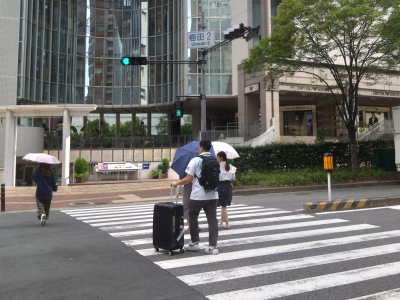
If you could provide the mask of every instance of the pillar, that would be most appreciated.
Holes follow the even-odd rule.
[[[16,170],[16,159],[17,137],[17,118],[13,116],[13,111],[7,110],[6,115],[6,121],[5,142],[4,165],[4,171],[5,187],[15,187]]]
[[[151,112],[148,112],[147,115],[147,136],[151,136],[152,121],[151,118]]]
[[[118,113],[120,112],[116,113],[116,128],[115,137],[120,137],[120,113]]]
[[[71,126],[70,119],[70,114],[68,109],[64,109],[63,116],[63,123],[62,156],[62,180],[61,185],[63,186],[67,186],[69,182],[70,170],[70,124]]]
[[[137,136],[136,135],[136,112],[133,112],[132,115],[131,120],[132,118],[131,129],[131,137]]]
[[[87,116],[84,116],[83,119],[83,127],[84,129],[82,135],[83,133],[83,137],[86,137],[87,135],[87,127],[88,121]]]
[[[201,129],[201,113],[200,100],[192,98],[192,132],[194,139],[198,139],[199,137],[199,133]]]

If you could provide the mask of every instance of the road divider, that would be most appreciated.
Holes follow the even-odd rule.
[[[349,210],[358,209],[378,207],[382,207],[396,205],[400,205],[400,196],[392,196],[390,197],[381,198],[359,199],[340,199],[333,201],[328,201],[310,202],[303,204],[303,210],[306,212],[313,212],[336,211]]]

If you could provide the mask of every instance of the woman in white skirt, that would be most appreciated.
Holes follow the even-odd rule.
[[[218,191],[219,197],[218,206],[221,206],[221,218],[219,223],[221,227],[225,221],[224,229],[229,229],[230,227],[228,218],[227,207],[231,205],[232,199],[232,188],[231,181],[235,179],[236,168],[228,163],[226,154],[223,150],[217,153],[217,159],[220,165],[220,170]]]

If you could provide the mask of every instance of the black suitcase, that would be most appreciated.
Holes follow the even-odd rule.
[[[154,205],[153,224],[153,245],[156,251],[158,252],[160,248],[163,249],[168,250],[170,256],[174,254],[173,250],[179,249],[182,254],[184,251],[184,226],[183,209],[183,205],[171,202],[162,202]],[[171,188],[171,201],[172,199],[172,186]]]

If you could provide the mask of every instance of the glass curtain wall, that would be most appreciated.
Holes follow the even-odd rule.
[[[181,40],[183,24],[181,14],[181,0],[21,0],[20,63],[18,82],[18,98],[25,100],[46,103],[67,103],[129,106],[171,102],[182,87],[182,75],[176,67],[172,65],[122,66],[119,60],[124,56],[145,56],[152,60],[169,60],[180,59],[183,53]]]
[[[225,30],[231,26],[231,0],[219,1],[208,1],[210,0],[197,1],[187,0],[188,17],[187,19],[189,32],[203,30],[199,27],[202,11],[205,15],[205,30],[215,30],[216,44],[224,40],[222,31]],[[232,66],[231,57],[232,55],[231,44],[227,44],[222,47],[207,54],[206,58],[207,62],[206,67],[206,90],[205,92],[207,96],[220,95],[232,95]],[[200,76],[201,70],[195,63],[188,66],[188,93],[195,95],[200,94],[201,80]],[[194,61],[201,59],[201,49],[188,49],[188,59]]]

